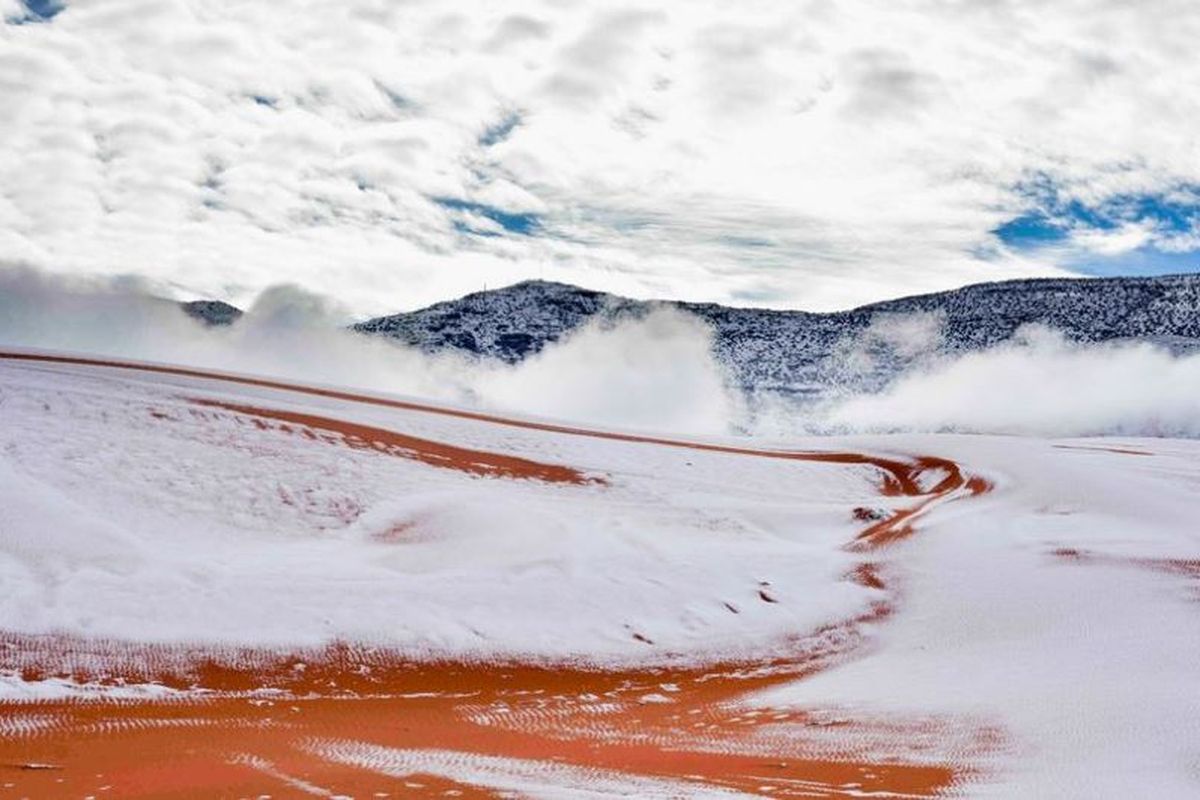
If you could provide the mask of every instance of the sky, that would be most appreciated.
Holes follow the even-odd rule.
[[[825,310],[982,281],[1031,276],[1151,274],[1200,271],[1200,57],[1200,6],[1192,0],[844,0],[653,3],[440,0],[301,2],[294,0],[0,0],[0,262],[71,275],[129,278],[171,297],[219,297],[245,306],[266,286],[287,282],[330,297],[357,316],[392,312],[529,278],[563,281],[634,296]]]

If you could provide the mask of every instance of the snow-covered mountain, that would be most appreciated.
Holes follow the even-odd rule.
[[[1155,340],[1175,349],[1200,348],[1200,274],[1144,278],[1024,280],[973,285],[953,291],[902,298],[833,314],[726,307],[721,305],[635,300],[558,283],[531,280],[504,288],[477,293],[412,312],[377,318],[355,325],[357,331],[391,337],[430,352],[457,350],[511,363],[520,361],[596,317],[608,322],[642,314],[653,308],[667,306],[693,313],[713,326],[715,353],[744,389],[794,395],[823,395],[840,388],[877,389],[916,360],[934,353],[957,353],[989,347],[1012,337],[1023,325],[1039,324],[1058,330],[1072,341],[1099,342],[1130,338]]]

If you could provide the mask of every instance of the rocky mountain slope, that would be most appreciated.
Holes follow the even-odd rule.
[[[714,330],[714,352],[744,389],[799,396],[824,394],[844,387],[858,391],[878,388],[915,361],[935,353],[955,353],[982,349],[1011,338],[1021,327],[1036,323],[1056,329],[1072,341],[1099,342],[1132,338],[1153,340],[1175,349],[1200,348],[1200,274],[1142,278],[1024,280],[974,285],[948,292],[908,297],[832,314],[735,308],[717,305],[633,300],[564,284],[532,281],[470,295],[412,312],[377,318],[354,326],[360,332],[388,336],[430,352],[457,350],[514,364],[567,335],[594,318],[604,323],[642,314],[666,305],[699,316]]]
[[[240,309],[223,301],[207,300],[199,300],[180,303],[181,308],[190,316],[208,325],[228,325],[240,318],[244,312]]]

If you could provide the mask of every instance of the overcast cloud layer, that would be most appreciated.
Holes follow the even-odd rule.
[[[336,3],[169,0],[68,0],[64,3],[0,3],[0,256],[61,272],[141,275],[165,293],[247,301],[266,285],[286,281],[336,298],[358,315],[393,311],[528,277],[562,280],[633,295],[825,309],[983,280],[1029,275],[1187,268],[1200,245],[1200,149],[1193,125],[1200,116],[1200,7],[1192,0],[889,0],[651,4],[345,0]]]

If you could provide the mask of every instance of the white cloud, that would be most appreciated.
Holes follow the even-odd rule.
[[[1071,244],[1089,252],[1094,252],[1107,256],[1114,256],[1130,252],[1154,240],[1154,231],[1150,225],[1143,223],[1129,223],[1110,230],[1100,229],[1086,229],[1072,232]]]
[[[1162,192],[1200,179],[1189,132],[1200,111],[1194,43],[1200,35],[1200,12],[1192,2],[865,0],[850,3],[712,2],[647,6],[527,0],[498,9],[482,1],[247,4],[177,0],[75,0],[49,23],[0,27],[0,253],[63,272],[144,273],[184,294],[214,295],[245,303],[266,285],[286,281],[338,297],[360,315],[410,307],[468,290],[538,275],[634,294],[826,308],[981,280],[1057,272],[1053,250],[1031,260],[995,247],[991,229],[1022,212],[1025,200],[1012,188],[1032,174],[1047,174],[1084,202],[1127,191]],[[443,196],[542,216],[541,236],[469,236],[455,227],[459,216],[433,202]],[[1097,248],[1125,247],[1131,239],[1106,238]]]

